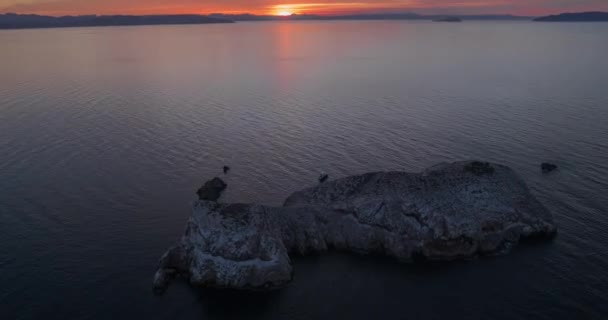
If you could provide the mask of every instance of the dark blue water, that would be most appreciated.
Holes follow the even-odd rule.
[[[608,307],[608,24],[565,24],[478,22],[445,25],[426,22],[292,22],[288,23],[240,23],[232,25],[175,26],[0,31],[0,319],[210,319],[233,318],[302,319],[318,318],[507,319],[606,319]],[[177,282],[162,298],[152,294],[151,281],[159,256],[181,236],[196,188],[227,164],[233,168],[224,200],[278,204],[293,191],[313,184],[322,170],[334,178],[368,171],[387,170],[419,171],[438,162],[475,158],[511,165],[526,180],[535,195],[554,213],[561,233],[554,241],[522,245],[509,255],[447,264],[403,265],[388,259],[337,255],[296,259],[295,281],[286,290],[263,296],[199,290]],[[539,163],[553,161],[561,167],[555,174],[541,175]]]

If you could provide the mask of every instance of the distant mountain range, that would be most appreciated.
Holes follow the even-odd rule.
[[[153,15],[145,16],[111,15],[102,16],[94,15],[53,17],[29,14],[19,14],[9,13],[0,15],[0,29],[47,28],[104,26],[158,25],[181,24],[231,23],[237,21],[288,21],[311,20],[439,20],[451,17],[443,15],[420,15],[413,13],[364,14],[332,16],[310,15],[293,15],[284,17],[280,16],[241,14],[182,15]],[[533,17],[527,17],[507,15],[459,15],[458,19],[469,20],[531,20]]]
[[[273,16],[267,15],[237,14],[184,15],[149,15],[145,16],[111,15],[100,16],[96,15],[54,17],[50,16],[13,14],[0,14],[0,29],[44,28],[107,26],[156,25],[183,24],[231,23],[237,21],[287,21],[310,20],[431,20],[435,21],[458,20],[525,20],[544,21],[608,21],[608,12],[584,12],[582,13],[568,13],[537,18],[523,16],[505,15],[459,15],[455,16],[443,15],[422,15],[411,13],[365,14],[342,15],[334,16],[310,15]]]
[[[373,14],[330,15],[332,16],[322,15],[300,14],[294,14],[290,16],[253,15],[251,14],[225,14],[217,13],[208,15],[211,17],[236,21],[268,21],[313,20],[439,20],[447,18],[459,18],[463,20],[531,20],[535,17],[507,15],[422,15],[414,13],[395,13]]]
[[[0,15],[0,29],[46,28],[79,27],[104,26],[121,26],[144,25],[190,24],[225,23],[232,23],[233,21],[229,20],[200,15],[160,15],[138,16],[116,15],[99,16],[95,15],[53,17],[49,16],[10,14]]]
[[[593,22],[608,21],[608,12],[582,12],[580,13],[565,13],[557,15],[553,15],[537,18],[533,21],[548,22]]]

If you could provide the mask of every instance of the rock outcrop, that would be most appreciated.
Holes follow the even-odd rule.
[[[199,200],[208,201],[217,201],[220,197],[223,191],[227,188],[227,184],[221,179],[217,177],[205,183],[202,187],[198,189],[197,194],[199,196]]]
[[[481,162],[460,162],[436,166],[421,173],[387,172],[370,173],[336,180],[294,193],[285,202],[283,207],[271,207],[253,204],[223,204],[203,200],[195,202],[192,215],[180,243],[162,256],[154,282],[155,288],[163,289],[174,275],[184,275],[193,285],[238,289],[265,290],[283,287],[292,279],[293,268],[289,257],[290,253],[306,254],[324,252],[330,249],[366,254],[382,254],[407,262],[415,258],[438,260],[450,260],[504,252],[525,237],[551,237],[556,231],[551,213],[532,195],[523,181],[509,167]]]

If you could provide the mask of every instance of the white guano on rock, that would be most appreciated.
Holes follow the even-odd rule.
[[[269,290],[283,287],[291,281],[294,270],[288,253],[308,254],[324,252],[331,249],[362,254],[383,254],[407,263],[414,258],[437,260],[450,260],[504,252],[524,238],[537,237],[551,237],[557,232],[551,213],[532,195],[523,181],[507,166],[474,161],[438,165],[420,173],[392,172],[371,173],[343,178],[293,193],[285,202],[283,207],[271,207],[254,204],[224,204],[201,200],[194,203],[193,212],[181,241],[163,255],[153,283],[156,289],[163,290],[175,275],[182,275],[198,286],[251,290]]]

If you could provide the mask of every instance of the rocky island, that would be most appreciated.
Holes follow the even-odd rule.
[[[315,254],[333,250],[345,251],[360,254],[380,254],[393,257],[402,262],[409,262],[416,259],[451,260],[506,252],[522,239],[534,237],[552,237],[557,231],[551,214],[530,192],[526,185],[513,170],[505,166],[475,161],[437,165],[420,173],[394,172],[379,172],[347,177],[296,192],[289,196],[282,207],[272,207],[255,204],[227,204],[204,200],[194,202],[192,213],[180,242],[163,255],[154,278],[154,288],[161,292],[175,275],[183,276],[196,286],[250,290],[269,290],[283,287],[291,281],[294,269],[289,254]]]

